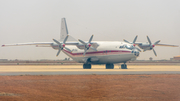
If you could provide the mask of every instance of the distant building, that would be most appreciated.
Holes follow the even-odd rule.
[[[0,62],[4,62],[8,61],[8,59],[0,59]]]
[[[174,55],[173,60],[179,60],[180,62],[180,55],[179,56],[175,56]]]
[[[170,58],[170,61],[173,61],[174,59],[175,58]]]

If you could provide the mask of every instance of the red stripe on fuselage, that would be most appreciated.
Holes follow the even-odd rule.
[[[127,51],[113,50],[108,50],[106,51],[100,51],[88,52],[84,55],[88,56],[92,56],[91,55],[95,56],[102,55],[113,55],[118,54],[116,55],[121,54],[131,53],[131,51]],[[64,49],[63,50],[64,52],[74,57],[79,57],[83,56],[84,53],[72,53]]]

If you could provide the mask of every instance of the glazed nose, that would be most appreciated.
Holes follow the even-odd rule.
[[[139,52],[137,51],[132,51],[131,54],[132,52],[135,56],[139,56]]]

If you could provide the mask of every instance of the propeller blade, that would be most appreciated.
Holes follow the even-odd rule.
[[[140,53],[141,51],[139,48],[135,47]]]
[[[79,39],[79,40],[82,44],[86,45],[87,44],[83,41]]]
[[[65,47],[64,48],[70,52],[72,52],[69,48]]]
[[[156,57],[157,55],[154,49],[153,50],[153,51],[155,55]]]
[[[154,45],[158,44],[160,41],[160,40],[156,42],[155,41]]]
[[[138,36],[136,36],[133,42],[133,45],[136,41]]]
[[[57,55],[55,56],[58,56],[61,51],[61,49],[59,49]]]
[[[148,36],[147,37],[148,41],[150,45],[152,44]]]
[[[127,43],[132,44],[130,42],[124,39],[123,41]]]
[[[55,39],[53,39],[53,41],[60,45],[61,45],[61,43]]]
[[[97,51],[95,48],[91,47],[90,48],[92,49],[96,51]]]
[[[52,40],[59,45],[59,49],[57,55],[55,56],[58,56],[61,51],[62,49],[63,51],[64,46],[65,48],[65,49],[71,52],[71,50],[67,48],[65,46],[65,42],[67,41],[69,35],[67,35],[64,40],[62,44],[58,41],[55,39]]]
[[[85,55],[87,51],[87,48],[86,50],[85,48],[83,56],[84,55]]]
[[[92,35],[89,40],[89,42],[90,44],[93,38],[93,35]]]
[[[64,44],[67,40],[69,36],[70,35],[67,35],[64,40],[63,42]]]
[[[143,52],[144,52],[148,49],[144,49]]]

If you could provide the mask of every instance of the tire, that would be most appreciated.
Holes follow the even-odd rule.
[[[112,64],[106,64],[106,69],[114,69],[114,65]]]
[[[91,69],[91,64],[83,64],[83,69]]]
[[[126,64],[122,64],[121,67],[121,69],[127,69],[127,65]]]

